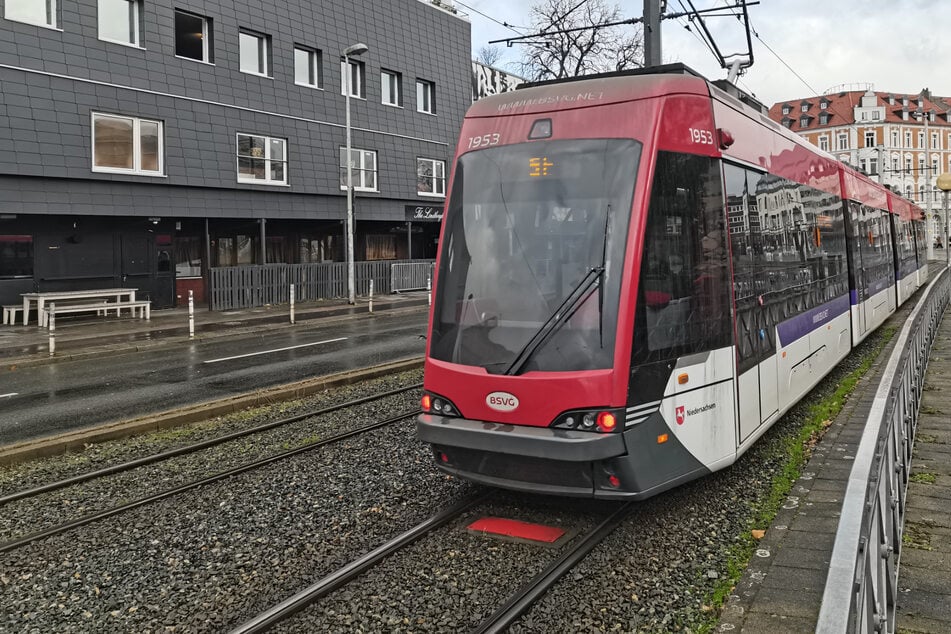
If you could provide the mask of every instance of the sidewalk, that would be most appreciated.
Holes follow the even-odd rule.
[[[124,314],[121,318],[84,316],[57,319],[55,333],[55,357],[49,354],[49,330],[36,326],[36,320],[26,327],[21,324],[0,326],[0,365],[7,366],[52,362],[56,360],[135,351],[172,342],[189,340],[189,318],[187,308],[152,310],[149,322]],[[194,311],[194,340],[225,336],[250,329],[292,327],[288,304],[227,311],[211,311],[204,307],[196,307]],[[295,305],[295,321],[296,325],[369,314],[369,305],[366,298],[359,298],[353,307],[343,299],[301,303]],[[401,310],[424,310],[428,305],[427,291],[418,291],[374,297],[373,313],[383,313]]]

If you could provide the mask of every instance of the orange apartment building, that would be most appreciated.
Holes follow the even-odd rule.
[[[873,178],[921,205],[932,219],[932,235],[938,236],[944,233],[942,193],[935,185],[936,177],[945,172],[951,172],[951,106],[945,98],[934,96],[926,89],[917,95],[877,92],[869,86],[862,90],[832,91],[824,95],[775,103],[769,110],[770,117],[840,160],[864,171]]]

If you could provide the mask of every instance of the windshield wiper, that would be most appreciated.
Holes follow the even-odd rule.
[[[517,354],[502,374],[507,375],[513,375],[518,374],[533,355],[540,348],[571,318],[593,291],[592,287],[597,283],[600,288],[600,282],[604,269],[604,265],[590,269],[566,297],[554,312]]]

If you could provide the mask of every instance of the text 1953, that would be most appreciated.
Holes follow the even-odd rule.
[[[492,146],[496,145],[500,143],[500,133],[493,133],[468,138],[468,145],[467,149]]]
[[[714,143],[713,133],[711,131],[692,128],[688,128],[690,133],[692,142],[702,144],[713,145]]]

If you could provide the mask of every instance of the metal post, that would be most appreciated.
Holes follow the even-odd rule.
[[[431,276],[427,276],[427,285],[428,305],[432,306],[431,305],[432,301]]]
[[[265,227],[266,221],[263,217],[260,220],[260,248],[261,264],[263,265],[267,264],[266,255],[266,231]]]
[[[51,303],[49,307],[48,325],[49,335],[49,356],[54,356],[55,352],[55,303]]]
[[[374,280],[370,278],[369,285],[369,312],[372,313],[373,311],[373,304],[374,284]]]
[[[189,338],[194,338],[194,303],[193,290],[188,290],[188,310],[189,332]]]
[[[205,228],[205,256],[203,264],[203,273],[206,297],[209,311],[211,309],[213,303],[211,299],[210,288],[210,280],[211,276],[210,272],[211,264],[211,245],[209,221],[207,217],[204,222]]]
[[[290,290],[289,294],[290,300],[290,323],[293,324],[295,323],[295,285],[290,283]]]
[[[407,259],[412,261],[412,221],[407,221],[407,246],[408,244]]]
[[[660,10],[661,0],[644,0],[643,8],[644,40],[644,64],[646,67],[662,65],[661,34],[661,19]]]
[[[351,116],[350,107],[352,72],[349,56],[345,55],[346,88],[345,92],[346,128],[346,170],[347,184],[346,248],[348,303],[352,305],[355,303],[355,274],[353,237],[353,197],[352,174],[351,137]]]
[[[925,214],[927,221],[926,225],[927,231],[927,260],[934,259],[935,255],[934,250],[934,242],[935,238],[934,223],[931,201],[931,189],[932,185],[930,176],[924,176],[925,180]],[[924,121],[924,152],[925,156],[924,165],[924,171],[926,175],[930,173],[930,145],[928,119],[927,113],[922,112],[922,117]],[[919,170],[919,184],[921,181],[921,170]]]
[[[945,190],[943,193],[943,203],[945,218],[945,229],[944,246],[946,253],[946,266],[951,269],[951,245],[948,244],[949,239],[951,239],[951,218],[949,218],[949,191]]]

